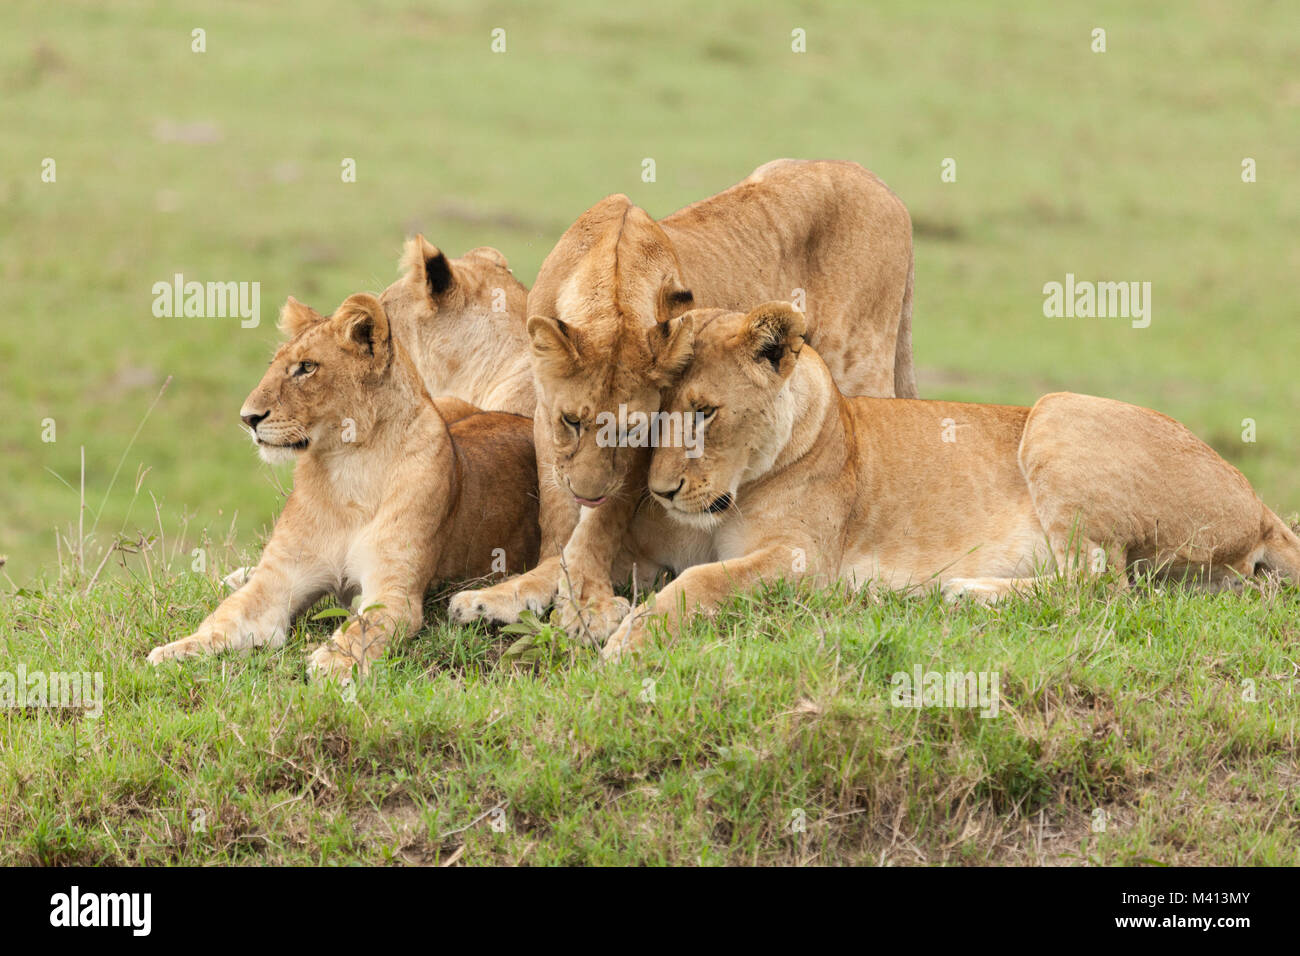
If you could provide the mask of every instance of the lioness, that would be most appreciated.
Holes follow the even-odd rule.
[[[537,402],[534,420],[540,484],[543,561],[530,573],[487,589],[463,592],[452,599],[451,615],[462,622],[479,617],[512,622],[524,608],[542,609],[555,598],[570,631],[601,640],[626,616],[627,604],[611,588],[611,562],[644,485],[649,449],[607,446],[600,438],[600,416],[653,414],[660,408],[660,394],[690,357],[693,327],[684,313],[694,305],[737,308],[775,297],[800,296],[817,319],[809,331],[842,388],[850,394],[915,396],[911,349],[912,254],[910,218],[904,205],[879,179],[855,163],[779,160],[760,167],[742,183],[657,222],[623,195],[610,196],[580,216],[548,255],[527,301]]]
[[[1215,586],[1230,585],[1264,568],[1300,581],[1300,540],[1257,496],[1243,475],[1177,422],[1154,411],[1112,400],[1067,393],[1046,394],[1032,408],[842,396],[821,356],[806,343],[806,320],[786,303],[768,303],[746,314],[716,310],[695,313],[695,349],[689,367],[665,399],[666,408],[701,418],[702,454],[692,459],[679,448],[656,448],[647,481],[657,505],[641,509],[619,565],[635,562],[643,582],[661,570],[691,566],[623,621],[602,652],[612,658],[642,643],[652,617],[674,631],[685,617],[713,608],[734,591],[766,579],[809,577],[820,584],[837,579],[892,588],[939,586],[949,598],[964,595],[990,601],[1029,587],[1040,573],[1118,571],[1123,583],[1134,566]],[[678,524],[676,533],[661,520],[662,513]]]
[[[327,319],[291,298],[282,312],[281,327],[289,336],[239,413],[266,462],[297,459],[293,489],[253,575],[188,637],[154,648],[147,657],[151,663],[216,651],[283,645],[293,617],[331,592],[346,600],[359,593],[362,612],[308,658],[310,673],[349,680],[354,664],[364,673],[394,635],[415,633],[423,622],[423,596],[432,582],[485,575],[499,559],[512,571],[531,566],[538,549],[536,474],[529,419],[514,415],[482,412],[454,398],[432,401],[404,347],[393,338],[384,308],[373,295],[352,295]]]
[[[395,340],[404,344],[430,396],[458,398],[482,410],[507,412],[531,417],[536,403],[525,321],[526,287],[515,278],[504,255],[492,247],[478,247],[453,260],[419,234],[406,242],[399,265],[402,275],[379,296]],[[241,566],[223,579],[232,590],[248,582],[253,569]]]
[[[478,247],[453,260],[419,234],[407,241],[400,264],[403,274],[379,296],[396,340],[403,343],[414,362],[430,395],[452,395],[484,410],[509,412],[531,417],[536,404],[528,338],[525,328],[527,288],[514,277],[504,256],[492,247]]]

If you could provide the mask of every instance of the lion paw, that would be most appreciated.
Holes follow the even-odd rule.
[[[308,657],[307,668],[309,679],[316,681],[333,681],[343,686],[350,684],[353,679],[354,668],[358,668],[358,673],[364,676],[366,669],[366,663],[339,647],[335,641],[331,640],[316,648]]]
[[[623,597],[610,593],[589,598],[576,600],[564,593],[556,598],[556,608],[561,625],[572,638],[599,647],[610,634],[617,630],[631,610],[630,602]]]
[[[454,622],[467,623],[477,620],[506,624],[519,622],[522,611],[528,611],[540,616],[551,603],[555,594],[555,584],[527,575],[521,575],[488,588],[462,591],[452,596],[449,605],[449,617]]]
[[[151,664],[156,666],[167,660],[178,660],[213,653],[220,649],[210,635],[195,634],[179,640],[155,647],[149,652],[146,659]]]
[[[224,585],[231,590],[237,590],[246,584],[255,571],[255,567],[241,567],[236,569],[222,579]]]
[[[646,629],[644,615],[638,612],[633,612],[627,614],[616,630],[611,634],[601,651],[601,659],[603,663],[611,663],[627,657],[637,652],[646,639]]]
[[[1006,595],[1006,589],[987,579],[971,578],[951,578],[941,584],[940,593],[946,603],[955,603],[963,599],[968,599],[987,604],[993,604]]]

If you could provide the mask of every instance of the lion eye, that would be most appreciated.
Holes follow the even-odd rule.
[[[309,361],[304,361],[296,364],[291,370],[292,377],[305,377],[313,373],[318,367],[317,363]]]
[[[695,410],[696,414],[701,416],[705,419],[710,419],[718,412],[718,406],[705,405],[703,406],[697,406]]]
[[[580,428],[580,420],[575,416],[568,414],[562,414],[561,417],[564,424],[577,433]]]

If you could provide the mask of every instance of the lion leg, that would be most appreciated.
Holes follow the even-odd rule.
[[[909,262],[907,277],[901,309],[895,351],[894,378],[894,396],[900,398],[918,398],[912,346],[912,324],[914,273],[914,263]]]
[[[1123,546],[1112,544],[1106,545],[1084,538],[1076,532],[1047,532],[1055,568],[1045,569],[1045,574],[1011,577],[954,577],[942,579],[939,590],[945,601],[952,603],[964,598],[987,604],[995,604],[1009,597],[1024,596],[1032,592],[1039,584],[1055,575],[1071,580],[1103,574],[1109,571],[1117,572],[1117,582],[1121,588],[1127,588],[1126,552]]]
[[[319,598],[325,589],[309,582],[299,568],[287,568],[265,558],[256,568],[258,573],[227,598],[200,625],[194,633],[186,637],[154,648],[146,659],[152,664],[230,650],[242,652],[259,646],[278,647],[285,643],[293,615]]]
[[[363,677],[369,672],[371,664],[380,657],[394,640],[411,636],[417,632],[423,623],[423,595],[421,590],[394,583],[368,589],[363,585],[359,615],[335,631],[331,638],[310,654],[307,664],[309,676],[315,680],[334,680],[345,685],[351,681],[354,671]]]
[[[649,640],[649,624],[658,623],[668,635],[674,635],[695,616],[711,613],[733,593],[746,590],[765,580],[799,577],[801,572],[792,571],[791,548],[785,545],[772,545],[738,559],[699,565],[689,568],[649,599],[626,616],[605,644],[601,657],[608,662],[636,651]]]
[[[360,591],[357,615],[335,631],[331,638],[310,654],[307,662],[309,678],[332,679],[347,684],[355,670],[363,677],[393,639],[413,636],[423,624],[423,598],[429,582],[438,573],[442,538],[447,530],[420,491],[412,487],[389,497],[365,536],[354,542],[352,548]],[[393,540],[387,531],[401,522],[427,530],[428,538],[421,535]]]
[[[528,611],[540,616],[553,603],[562,574],[562,558],[557,554],[543,560],[533,569],[486,588],[461,591],[452,596],[449,605],[449,618],[458,623],[468,623],[479,619],[506,624],[518,622],[521,612]]]
[[[630,602],[614,593],[611,577],[615,560],[627,543],[629,530],[639,497],[646,487],[650,456],[648,448],[638,452],[618,492],[599,508],[583,508],[578,524],[564,549],[562,571],[556,598],[556,608],[561,624],[572,637],[599,646],[618,627],[630,611]]]

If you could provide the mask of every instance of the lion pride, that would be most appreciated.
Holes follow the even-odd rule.
[[[987,602],[1030,589],[1043,574],[1117,572],[1122,586],[1130,572],[1145,568],[1158,576],[1224,588],[1266,569],[1300,582],[1300,538],[1259,499],[1244,476],[1173,418],[1123,402],[1069,393],[1046,394],[1032,408],[950,402],[845,397],[807,338],[807,320],[785,303],[773,302],[746,313],[710,310],[695,313],[695,348],[688,368],[664,398],[667,410],[699,418],[702,454],[692,458],[681,448],[655,448],[648,478],[649,494],[620,550],[618,569],[634,568],[645,586],[661,571],[682,572],[647,603],[628,615],[604,647],[605,658],[617,657],[645,642],[650,621],[658,619],[668,631],[760,581],[807,578],[820,585],[838,580],[890,589],[940,588],[950,600],[965,595]]]
[[[910,217],[903,203],[879,179],[855,163],[779,160],[760,167],[740,184],[656,222],[624,195],[609,196],[578,218],[547,257],[528,299],[528,325],[537,399],[534,429],[541,492],[542,562],[533,571],[490,588],[461,592],[450,602],[452,619],[515,620],[523,609],[539,611],[556,599],[566,627],[593,640],[603,639],[624,617],[628,604],[611,589],[611,562],[645,484],[648,449],[613,446],[598,440],[597,420],[601,415],[655,413],[662,392],[691,358],[693,334],[688,309],[703,306],[742,308],[767,299],[797,297],[809,314],[807,336],[816,342],[837,382],[848,394],[914,396],[915,388],[911,351],[912,254]]]

